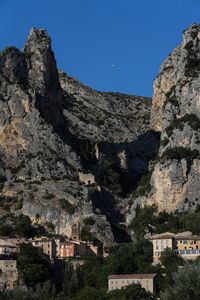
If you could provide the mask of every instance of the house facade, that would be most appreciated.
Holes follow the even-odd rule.
[[[29,239],[31,240],[29,240],[34,247],[38,247],[42,249],[44,254],[45,254],[51,258],[49,259],[54,259],[56,257],[57,253],[57,245],[54,239],[52,238],[40,237],[42,238]]]
[[[0,237],[0,256],[10,256],[19,252],[20,250],[20,244],[24,243],[26,240],[23,238],[16,238],[4,237]]]
[[[154,235],[151,239],[151,240],[153,244],[153,262],[155,263],[159,263],[161,254],[166,248],[168,248],[172,250],[176,253],[180,255],[185,259],[189,259],[193,260],[197,258],[200,254],[200,236],[194,235],[191,232],[187,231],[188,232],[184,232],[176,234],[168,232],[160,234]]]
[[[154,235],[151,239],[151,240],[153,244],[153,262],[155,263],[159,263],[161,254],[166,248],[173,249],[174,249],[174,233],[166,232],[165,233]]]
[[[13,289],[16,282],[18,278],[17,261],[15,260],[0,260],[0,290],[11,289]]]
[[[120,275],[109,275],[108,278],[108,292],[126,287],[133,284],[140,284],[142,288],[143,288],[147,291],[151,292],[153,294],[155,291],[155,282],[156,274],[122,274]]]
[[[65,242],[60,243],[59,248],[60,246],[59,253],[60,254],[58,254],[60,258],[65,258],[77,256],[79,255],[79,244],[74,242],[69,241],[65,241]]]
[[[200,236],[190,234],[192,233],[188,231],[186,232],[180,233],[175,235],[174,237],[175,241],[175,252],[183,257],[183,258],[188,259],[194,260],[195,259],[200,255]]]

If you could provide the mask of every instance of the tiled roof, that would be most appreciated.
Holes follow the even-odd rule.
[[[174,237],[176,240],[181,239],[189,239],[200,240],[200,236],[196,235],[193,235],[192,232],[188,231],[180,233],[179,233],[174,236]]]
[[[149,279],[153,278],[158,274],[152,273],[154,274],[126,274],[110,275],[109,274],[108,279]]]
[[[168,232],[163,232],[165,233],[157,234],[151,237],[151,240],[158,239],[163,239],[172,238],[176,235],[174,233]]]

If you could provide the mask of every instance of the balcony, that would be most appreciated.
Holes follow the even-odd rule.
[[[175,250],[175,253],[181,255],[200,255],[200,250],[196,250],[190,249],[192,250]]]

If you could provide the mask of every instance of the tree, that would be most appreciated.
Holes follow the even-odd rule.
[[[45,282],[43,283],[45,284],[38,284],[36,288],[36,300],[55,300],[56,298],[55,288],[52,284],[51,281],[47,281]]]
[[[106,291],[101,290],[93,288],[94,287],[86,287],[80,291],[76,296],[71,299],[72,300],[107,300],[106,293]]]
[[[17,257],[18,264],[18,268],[20,272],[20,275],[25,283],[28,287],[35,287],[37,283],[42,283],[49,279],[50,277],[50,265],[49,261],[45,255],[43,253],[41,249],[31,246],[33,245],[27,244],[21,244],[20,247],[20,251]]]
[[[173,274],[173,281],[174,281],[173,285],[168,286],[165,291],[161,294],[161,300],[175,300],[173,299],[180,300],[199,300],[200,298],[200,261],[198,260],[192,263],[187,262],[184,266],[180,267],[179,268],[177,272]]]
[[[178,266],[183,265],[183,259],[182,257],[177,255],[172,249],[168,248],[166,248],[161,254],[160,260],[163,266],[164,265],[166,267],[167,271],[169,271],[173,272],[177,270]]]
[[[138,284],[134,284],[124,288],[123,288],[119,290],[112,291],[108,293],[107,300],[152,300],[156,298],[151,294],[151,293],[147,291],[139,285]]]
[[[75,270],[73,266],[70,262],[65,263],[65,267],[63,277],[62,294],[68,297],[67,298],[67,299],[71,299],[72,295],[74,295],[77,291],[77,290],[81,288],[81,282],[79,274],[79,269]]]
[[[177,255],[174,251],[168,248],[167,248],[162,252],[160,260],[162,264],[165,268],[165,277],[163,285],[165,287],[170,286],[172,283],[173,285],[173,273],[177,271],[179,267],[183,265],[183,259],[182,257]]]

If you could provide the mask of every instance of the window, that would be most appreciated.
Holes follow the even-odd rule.
[[[159,246],[156,246],[156,250],[160,249],[159,248]]]
[[[168,244],[169,240],[166,240],[166,244]]]

